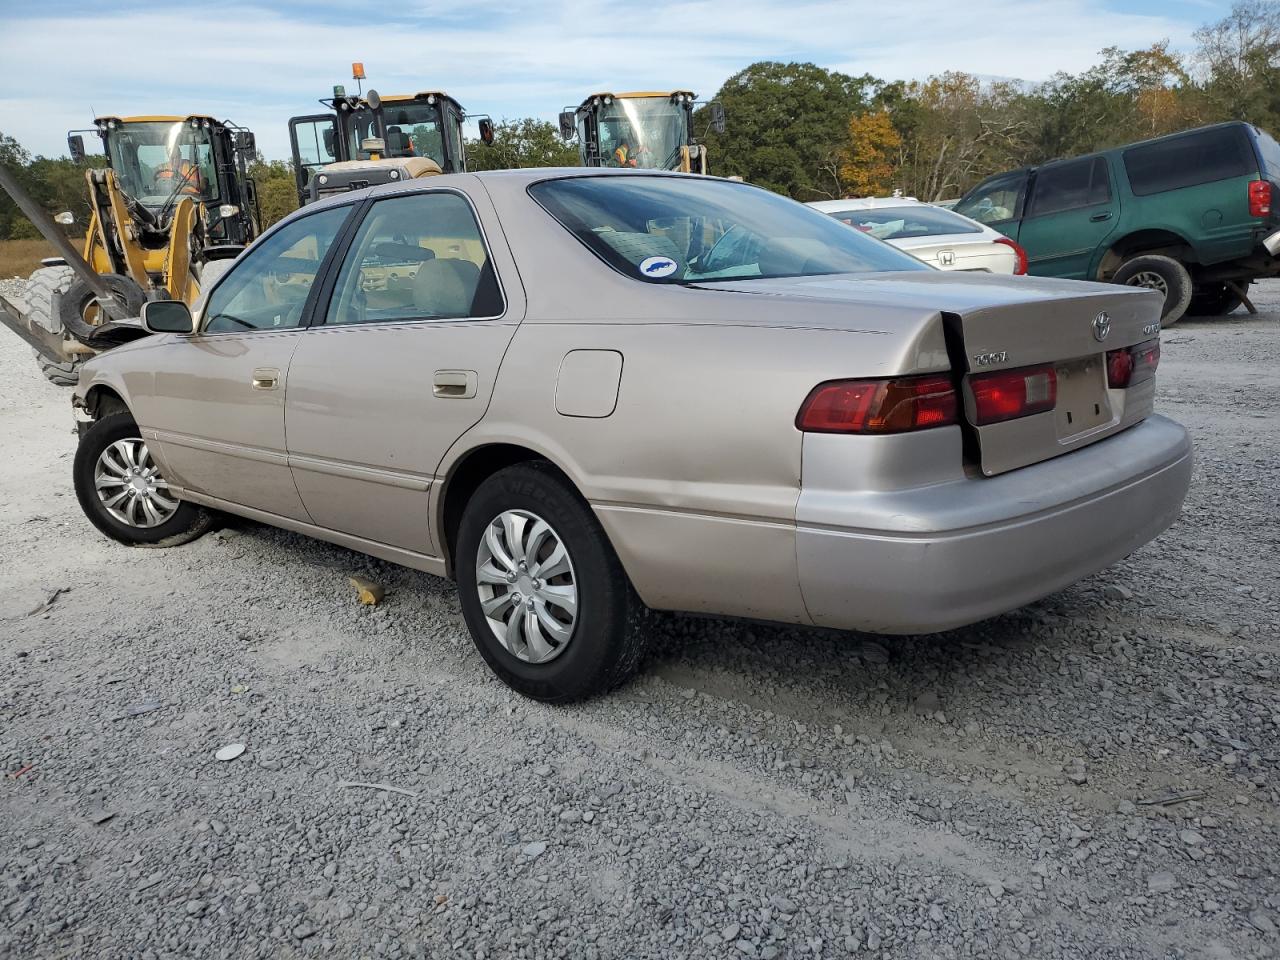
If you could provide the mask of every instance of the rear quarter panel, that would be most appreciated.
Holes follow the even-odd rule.
[[[795,511],[801,483],[802,435],[793,424],[803,400],[817,383],[833,379],[947,368],[940,313],[917,308],[853,308],[861,314],[851,320],[849,305],[785,303],[770,297],[650,285],[618,276],[598,265],[579,277],[578,298],[563,298],[545,281],[532,280],[521,258],[531,309],[505,356],[488,412],[447,455],[442,475],[471,450],[493,443],[512,443],[538,451],[563,470],[593,507],[641,597],[654,608],[713,612],[791,622],[809,622],[799,589],[795,544]],[[557,382],[567,354],[576,350],[614,351],[623,357],[616,404],[608,417],[566,416],[556,409]],[[595,314],[603,303],[626,315],[603,320]],[[779,323],[780,311],[792,311],[792,323]]]
[[[1257,174],[1231,178],[1139,197],[1133,193],[1123,164],[1123,150],[1113,156],[1113,172],[1117,174],[1121,193],[1121,211],[1119,228],[1109,237],[1111,243],[1142,230],[1164,230],[1181,236],[1194,251],[1196,262],[1209,265],[1248,256],[1255,248],[1260,220],[1248,216],[1248,185]],[[1095,275],[1105,250],[1099,250],[1095,262]]]

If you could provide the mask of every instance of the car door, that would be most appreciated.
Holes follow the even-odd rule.
[[[179,340],[166,349],[165,366],[155,372],[155,398],[145,422],[152,426],[172,480],[189,489],[232,504],[302,521],[308,518],[288,468],[284,437],[284,401],[289,363],[302,331],[300,326],[322,264],[353,209],[344,204],[294,220],[255,243],[211,291],[197,319],[196,334]]]
[[[296,184],[300,202],[305,202],[311,178],[323,167],[337,161],[343,146],[337,134],[336,119],[332,113],[293,117],[289,122],[290,138]]]
[[[1089,274],[1095,253],[1117,227],[1119,220],[1119,202],[1112,184],[1106,157],[1099,156],[1050,164],[1038,169],[1033,180],[1030,199],[1017,236],[1018,242],[1028,253],[1028,272],[1034,275],[1079,279],[1094,279]]]
[[[470,196],[457,189],[434,189],[382,198],[370,204],[330,285],[327,304],[299,342],[290,367],[285,416],[290,462],[297,488],[310,515],[321,527],[421,553],[433,553],[428,503],[437,468],[449,446],[483,416],[501,360],[523,311],[523,298],[491,206],[482,191]]]

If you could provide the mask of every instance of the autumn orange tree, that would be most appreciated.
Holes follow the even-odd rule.
[[[892,192],[894,178],[900,158],[901,138],[888,111],[882,110],[853,115],[848,122],[848,142],[840,156],[839,178],[846,191],[853,196],[875,196]]]

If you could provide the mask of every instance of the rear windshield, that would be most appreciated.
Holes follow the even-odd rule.
[[[1246,175],[1256,175],[1258,171],[1257,159],[1244,128],[1234,126],[1196,132],[1124,151],[1124,163],[1133,194],[1143,196]]]
[[[838,210],[825,209],[821,212],[876,238],[888,241],[937,236],[982,233],[982,227],[971,220],[946,210],[926,205],[908,205],[910,206]]]
[[[1262,156],[1267,178],[1280,184],[1280,144],[1265,131],[1257,130],[1257,141]]]
[[[703,178],[660,176],[593,176],[541,181],[529,187],[532,197],[584,244],[618,271],[648,282],[669,283],[930,269],[915,258],[843,225],[802,204],[745,184]]]

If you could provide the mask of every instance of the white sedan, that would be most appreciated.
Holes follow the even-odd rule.
[[[866,198],[812,202],[810,206],[876,238],[886,241],[934,267],[944,270],[971,271],[1021,275],[1027,272],[1027,255],[1017,243],[994,229],[946,209],[908,198]]]

